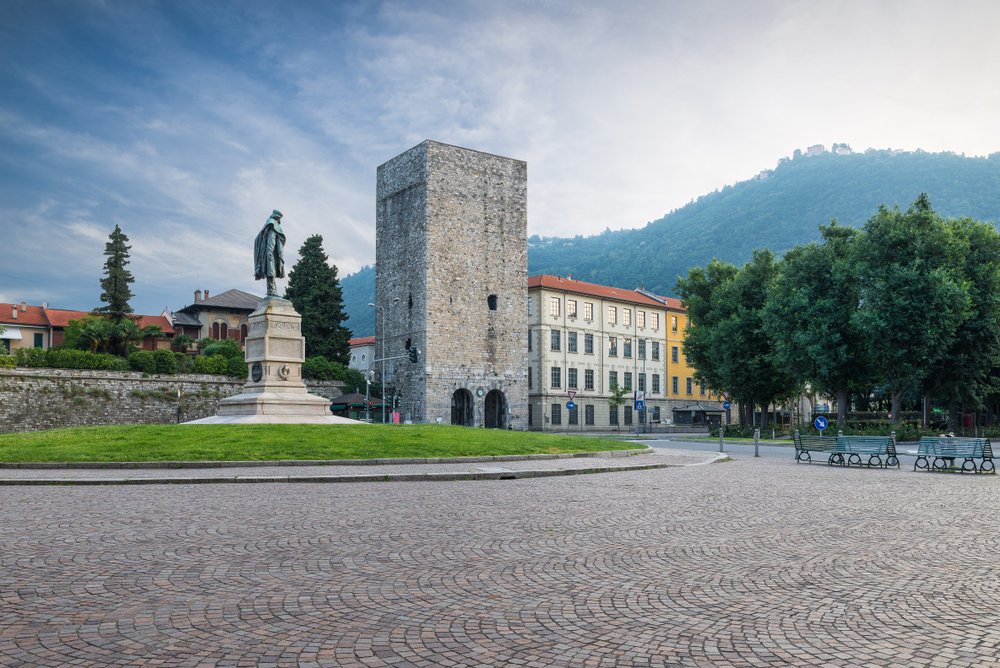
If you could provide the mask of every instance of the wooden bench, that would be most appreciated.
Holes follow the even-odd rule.
[[[831,456],[830,463],[847,466],[856,465],[877,466],[881,468],[892,466],[900,467],[894,443],[892,436],[837,436],[836,452]],[[868,456],[867,462],[862,461],[863,456]]]
[[[914,464],[914,470],[941,471],[956,471],[954,460],[960,458],[964,460],[958,472],[996,473],[990,440],[986,438],[932,437],[921,437],[918,447],[917,457]],[[981,460],[977,466],[976,459]]]
[[[833,436],[801,435],[797,429],[793,434],[793,441],[796,453],[795,458],[797,463],[801,462],[810,463],[812,460],[810,452],[831,453],[827,463],[832,463],[833,453],[836,453],[837,441],[837,437]]]

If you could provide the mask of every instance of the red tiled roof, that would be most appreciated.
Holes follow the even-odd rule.
[[[46,317],[44,310],[39,306],[26,305],[22,312],[22,304],[18,304],[0,303],[0,323],[12,326],[22,325],[25,326],[36,326],[49,327],[49,322]],[[12,316],[15,308],[17,311],[16,318]]]
[[[529,289],[538,287],[590,295],[597,297],[622,301],[656,307],[663,307],[663,304],[634,290],[622,289],[555,276],[543,274],[529,277],[528,284]]]
[[[90,315],[90,312],[84,311],[69,310],[63,309],[45,309],[49,321],[53,327],[60,327],[64,328],[68,326],[70,321],[82,319]]]
[[[660,298],[665,302],[667,307],[671,309],[680,310],[686,310],[681,300],[675,298],[662,296]]]
[[[55,328],[64,328],[68,326],[71,321],[80,320],[90,315],[90,312],[64,309],[45,309],[45,314],[48,319],[46,323]],[[142,315],[134,316],[137,325],[141,328],[148,326],[159,326],[165,334],[174,334],[174,329],[171,322],[166,318],[161,315],[156,316]],[[34,307],[40,310],[42,307]],[[28,307],[29,311],[33,307]]]
[[[374,345],[376,341],[376,336],[368,336],[364,337],[353,338],[349,340],[349,347],[352,347],[368,345]]]

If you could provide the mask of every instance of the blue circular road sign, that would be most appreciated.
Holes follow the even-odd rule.
[[[732,405],[730,401],[725,401],[722,405],[725,411],[726,410],[730,410]]]
[[[573,410],[577,407],[574,401],[570,400],[571,401],[567,401],[566,406],[567,410]]]
[[[823,416],[817,416],[814,421],[814,425],[816,429],[821,431],[827,428],[828,424],[827,419]]]

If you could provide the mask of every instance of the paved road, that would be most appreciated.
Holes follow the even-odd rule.
[[[795,465],[789,459],[742,459],[706,466],[529,480],[331,485],[299,484],[0,488],[0,665],[333,666],[864,666],[993,667],[1000,656],[1000,579],[997,574],[1000,533],[992,512],[1000,502],[999,477]]]

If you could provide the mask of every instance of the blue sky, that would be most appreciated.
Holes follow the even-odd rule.
[[[154,313],[190,304],[194,289],[264,291],[252,278],[251,240],[274,207],[283,210],[291,263],[305,237],[318,232],[342,276],[374,261],[374,186],[376,166],[427,138],[527,160],[529,179],[529,234],[567,236],[640,226],[707,192],[753,175],[795,150],[815,143],[987,154],[1000,150],[1000,3],[989,1],[920,2],[666,1],[307,2],[87,0],[3,0],[0,4],[0,197],[5,247],[0,266],[0,301],[48,302],[53,307],[87,309],[98,305],[104,244],[117,223],[131,239],[136,311]]]

